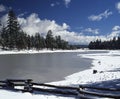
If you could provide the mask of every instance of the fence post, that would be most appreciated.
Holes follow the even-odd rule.
[[[6,80],[6,87],[10,89],[14,89],[14,83],[9,80]]]
[[[32,79],[27,79],[25,82],[24,91],[26,92],[28,92],[32,93],[33,92],[32,85],[33,87],[32,83]]]
[[[79,92],[81,90],[85,90],[86,88],[80,85],[79,86]]]

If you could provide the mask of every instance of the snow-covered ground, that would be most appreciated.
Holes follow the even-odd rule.
[[[61,81],[57,82],[53,82],[52,84],[63,85],[70,85],[85,84],[97,82],[109,80],[119,79],[120,77],[120,51],[109,51],[108,53],[104,53],[88,54],[79,54],[79,57],[88,58],[89,58],[93,59],[92,65],[94,65],[90,68],[92,69],[85,70],[81,72],[76,73],[66,77],[66,80]],[[93,74],[93,70],[97,70],[97,73],[95,74]]]
[[[92,65],[93,65],[90,69],[82,71],[83,72],[79,72],[66,77],[65,76],[65,80],[56,82],[51,82],[50,84],[70,86],[78,86],[80,84],[87,84],[100,83],[104,81],[115,81],[116,79],[120,79],[120,51],[119,50],[115,51],[108,51],[108,53],[104,53],[88,54],[80,54],[77,56],[85,58],[89,58],[93,59]],[[19,93],[13,92],[2,90],[0,90],[0,98],[3,99],[27,99],[25,98],[34,99],[68,99],[68,97],[64,97],[51,95],[43,95],[39,94],[41,95],[36,94],[38,95],[27,93]],[[93,74],[93,70],[97,70],[97,73]],[[69,99],[75,99],[71,97],[70,97]],[[82,51],[84,52],[83,50],[78,50],[82,52]],[[120,84],[118,85],[119,87],[120,89]],[[111,83],[114,84],[114,82]],[[104,86],[107,87],[107,85]],[[63,51],[58,51],[61,52]],[[87,51],[86,49],[85,51]],[[68,52],[70,52],[69,50]],[[109,85],[108,86],[109,88]]]

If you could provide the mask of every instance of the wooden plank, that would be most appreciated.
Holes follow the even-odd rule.
[[[9,88],[14,88],[14,83],[10,81],[6,81],[6,87]]]
[[[85,89],[83,88],[93,89],[106,91],[120,91],[120,89],[116,88],[101,88],[97,87],[87,86],[80,85],[79,88]]]
[[[0,83],[6,83],[6,81],[0,81]]]
[[[8,79],[5,81],[17,82],[21,82],[30,81],[34,81],[31,79]]]
[[[70,95],[78,95],[78,93],[76,92],[71,91],[67,91],[63,90],[62,92],[62,90],[52,89],[46,89],[40,88],[32,87],[33,91],[48,92],[49,93],[57,94]]]
[[[56,88],[65,89],[78,90],[80,88],[75,87],[63,86],[58,86],[49,84],[37,83],[31,83],[34,85],[43,86]]]
[[[120,99],[120,95],[108,94],[100,93],[92,92],[81,90],[79,90],[79,93],[83,95],[90,95],[94,96],[101,97],[111,98]]]
[[[25,86],[25,84],[14,84],[14,86]]]
[[[92,97],[83,95],[78,95],[79,98],[77,99],[96,99],[96,97]]]

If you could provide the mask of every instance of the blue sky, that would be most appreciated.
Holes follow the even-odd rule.
[[[120,17],[120,0],[71,0],[0,0],[0,20],[1,18],[3,24],[5,24],[6,18],[7,17],[6,13],[8,12],[9,8],[12,8],[18,17],[18,19],[23,30],[27,33],[31,35],[34,35],[38,31],[41,35],[45,36],[48,30],[50,29],[53,31],[53,35],[56,36],[57,35],[61,35],[63,39],[67,40],[71,43],[80,44],[87,44],[92,40],[99,39],[106,40],[110,39],[115,36],[119,36],[120,34],[120,23],[119,19]]]

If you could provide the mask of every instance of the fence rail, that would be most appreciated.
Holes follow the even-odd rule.
[[[79,87],[64,86],[50,85],[52,84],[37,83],[33,82],[33,80],[31,79],[8,79],[4,81],[0,81],[0,88],[5,89],[16,91],[28,92],[33,93],[36,91],[41,92],[39,93],[44,92],[51,94],[59,94],[65,96],[72,96],[80,98],[80,97],[84,98],[82,97],[89,99],[93,99],[89,97],[104,97],[111,98],[120,99],[120,94],[113,94],[116,92],[120,92],[120,89],[116,88],[104,88],[96,87],[85,85],[79,85]],[[23,88],[24,89],[15,88],[18,86],[22,86]],[[105,95],[104,91],[114,93],[112,94],[106,93]],[[97,91],[91,91],[95,89]],[[99,91],[101,92],[98,92]]]
[[[90,86],[79,85],[79,88],[85,89],[83,88],[93,89],[106,91],[120,91],[120,89],[114,88],[103,88]]]
[[[85,95],[89,96],[88,95],[96,97],[102,97],[111,98],[120,99],[120,95],[108,94],[103,93],[91,92],[83,90],[79,90],[79,93],[85,96]]]
[[[63,89],[69,89],[74,90],[78,90],[78,87],[74,87],[66,86],[58,86],[49,84],[39,83],[31,83],[34,85],[42,86],[51,87]]]

